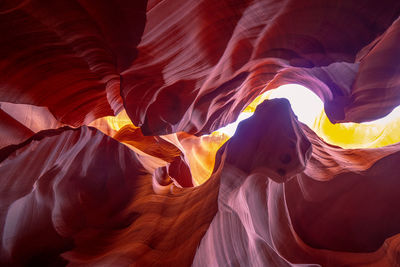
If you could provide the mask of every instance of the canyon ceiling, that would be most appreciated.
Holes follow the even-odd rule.
[[[323,101],[326,115],[332,123],[365,122],[384,117],[400,104],[400,0],[147,0],[3,0],[0,6],[0,266],[370,266],[400,266],[400,143],[374,148],[347,149],[330,144],[297,119],[286,99],[271,99],[253,106],[249,104],[261,94],[285,84],[298,84],[309,88]],[[235,135],[230,138],[215,131],[233,121],[250,105],[254,115],[240,124]]]

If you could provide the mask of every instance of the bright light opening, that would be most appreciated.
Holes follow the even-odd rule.
[[[217,132],[226,134],[227,135],[230,137],[232,137],[235,133],[238,126],[240,122],[252,116],[253,114],[254,113],[246,112],[242,112],[236,121],[227,125],[222,128],[218,129]]]
[[[225,134],[231,137],[235,134],[237,128],[240,122],[252,116],[257,105],[262,103],[265,99],[285,98],[289,100],[293,111],[298,118],[298,120],[304,123],[311,128],[312,128],[316,120],[320,115],[323,110],[323,103],[317,95],[307,88],[303,86],[294,84],[280,86],[279,88],[268,91],[258,97],[241,113],[236,121],[217,130],[216,132]]]
[[[269,95],[268,99],[282,98],[286,98],[290,102],[292,110],[298,118],[298,120],[302,122],[311,128],[313,128],[315,121],[320,115],[323,110],[324,106],[322,101],[317,95],[307,88],[303,86],[295,84],[290,84],[288,85],[283,85],[276,89],[266,92],[270,94]]]
[[[324,106],[322,101],[317,95],[307,88],[303,86],[295,84],[289,84],[266,92],[259,96],[241,113],[236,121],[214,132],[214,134],[224,134],[230,137],[233,136],[240,122],[252,116],[257,106],[267,99],[284,98],[288,99],[291,105],[292,110],[300,122],[304,123],[328,143],[345,148],[372,148],[385,146],[400,142],[400,136],[398,133],[400,130],[400,106],[396,108],[389,114],[383,118],[373,121],[362,123],[342,123],[332,124],[327,117],[324,111]]]

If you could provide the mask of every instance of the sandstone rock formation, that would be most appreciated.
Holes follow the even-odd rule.
[[[391,0],[370,1],[270,0],[137,0],[133,1],[79,0],[4,0],[0,7],[0,265],[9,266],[247,266],[400,266],[400,208],[399,144],[370,149],[346,149],[328,144],[297,119],[286,100],[268,100],[257,106],[254,116],[241,123],[233,138],[211,133],[234,120],[260,94],[284,84],[294,83],[304,85],[318,95],[324,103],[326,114],[332,122],[363,122],[383,117],[400,104],[400,2]]]

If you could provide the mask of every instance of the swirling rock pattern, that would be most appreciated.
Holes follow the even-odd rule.
[[[63,128],[41,132],[17,146],[11,146],[0,150],[1,220],[1,246],[0,263],[7,265],[46,264],[51,266],[66,264],[65,258],[72,264],[126,265],[134,263],[141,265],[189,265],[194,256],[195,250],[216,211],[216,200],[218,185],[218,178],[199,188],[182,189],[172,186],[168,192],[161,194],[154,193],[154,183],[163,184],[152,180],[152,175],[145,170],[137,156],[131,149],[93,128],[82,127],[77,129]],[[23,171],[16,166],[25,166]]]
[[[179,131],[194,133],[209,133],[234,120],[247,103],[262,91],[295,81],[313,90],[324,100],[326,112],[331,121],[359,121],[370,120],[386,114],[399,103],[396,99],[398,70],[396,66],[398,50],[395,46],[398,24],[393,22],[400,13],[400,4],[395,1],[349,1],[345,2],[329,1],[221,1],[217,3],[205,0],[192,3],[185,1],[163,1],[151,8],[147,15],[147,22],[139,49],[139,57],[130,68],[122,73],[124,84],[121,91],[128,114],[135,125],[140,126],[145,134],[164,134]],[[370,75],[371,71],[382,74],[381,85],[365,77],[376,77]],[[372,101],[385,104],[385,109],[377,107],[371,114],[366,108],[372,106]]]
[[[259,94],[283,84],[298,83],[310,88],[323,100],[327,116],[333,122],[362,122],[382,117],[399,104],[400,2],[389,0],[370,1],[268,0],[198,0],[101,1],[87,0],[5,0],[0,6],[0,266],[42,265],[47,266],[273,266],[400,266],[399,165],[399,144],[373,149],[345,149],[327,144],[305,125],[299,123],[286,100],[266,101],[257,107],[254,117],[240,124],[238,132],[217,151],[210,143],[221,145],[226,140],[203,136],[235,120],[240,112]],[[111,127],[104,116],[115,115],[124,109],[129,117],[118,129]]]
[[[266,140],[258,147],[269,154],[261,170],[256,164],[263,153],[245,154],[251,163],[246,165],[248,169],[241,168],[237,161],[229,160],[237,154],[231,153],[252,131],[251,123],[256,123],[257,117],[239,126],[239,131],[226,145],[224,166],[220,176],[220,184],[218,200],[218,211],[211,224],[196,253],[193,266],[296,266],[304,264],[314,266],[398,266],[400,262],[398,258],[399,242],[400,238],[399,219],[396,212],[399,200],[398,171],[383,166],[393,166],[398,160],[398,146],[376,150],[373,156],[365,157],[373,162],[364,160],[360,155],[364,153],[373,153],[369,150],[344,150],[329,145],[318,139],[309,129],[294,139],[286,137],[286,132],[297,127],[279,127],[289,109],[282,106],[278,109],[271,107],[277,104],[266,103],[264,107],[269,107],[265,115],[259,114],[258,125],[268,120],[274,126],[275,138],[271,134],[255,140]],[[281,160],[292,173],[292,179],[288,181],[273,179],[274,168],[279,165],[267,163]],[[306,168],[311,161],[325,157],[326,168]],[[288,164],[280,154],[291,151],[298,157],[293,157],[295,164]],[[309,150],[298,150],[304,141],[308,142],[308,138],[313,139],[312,146],[308,143],[311,155],[307,156]],[[350,164],[350,157],[356,158],[363,162]],[[268,153],[273,146],[281,153]],[[329,169],[328,161],[339,166]],[[289,144],[294,141],[295,147]],[[306,125],[299,126],[306,129]]]
[[[0,101],[41,106],[46,106],[60,122],[78,127],[99,117],[117,114],[122,109],[122,100],[119,94],[120,88],[120,81],[119,72],[127,68],[137,56],[136,46],[140,40],[145,20],[146,1],[116,1],[112,3],[108,1],[76,1],[64,0],[55,2],[38,0],[26,1],[18,1],[8,0],[3,2],[0,8],[0,29],[2,37],[0,41]]]

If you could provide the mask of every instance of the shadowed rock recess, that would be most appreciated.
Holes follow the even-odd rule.
[[[329,144],[297,119],[286,99],[266,100],[257,106],[253,116],[241,123],[232,138],[214,131],[235,121],[241,112],[261,94],[285,84],[299,84],[311,89],[323,102],[327,117],[332,123],[365,122],[384,117],[400,104],[400,1],[388,0],[286,0],[129,0],[5,0],[0,2],[0,266],[361,266],[400,267],[400,143],[369,149],[347,149]]]

